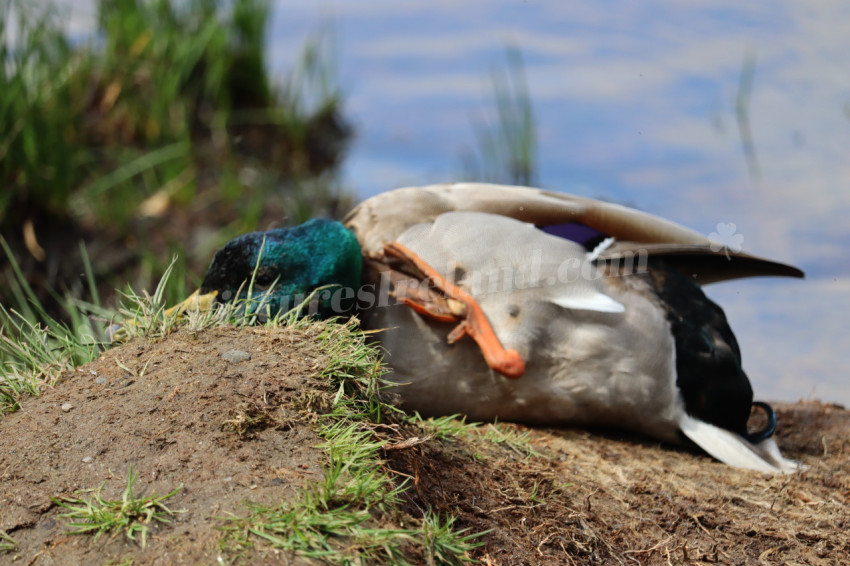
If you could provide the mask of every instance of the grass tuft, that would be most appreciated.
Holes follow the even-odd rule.
[[[531,443],[531,437],[530,432],[523,432],[521,433],[506,427],[498,422],[488,423],[482,427],[484,431],[482,435],[483,439],[491,443],[499,445],[504,445],[522,457],[542,457],[544,455],[535,449]]]
[[[424,418],[417,412],[408,418],[410,423],[418,427],[435,438],[441,440],[453,440],[471,434],[476,434],[480,423],[466,423],[466,417],[458,414],[440,417]]]
[[[44,388],[52,386],[62,372],[92,360],[105,348],[103,342],[97,338],[97,330],[86,313],[86,305],[69,300],[64,301],[63,305],[69,315],[70,323],[60,322],[48,314],[27,282],[5,240],[0,236],[0,245],[7,256],[12,272],[9,282],[17,299],[18,309],[7,308],[0,303],[0,415],[18,410],[22,397],[39,395]]]
[[[480,439],[495,445],[503,445],[511,450],[521,457],[543,457],[544,455],[532,446],[530,432],[519,432],[498,422],[490,423],[466,423],[466,416],[456,415],[424,419],[416,413],[408,418],[409,422],[437,439],[452,441],[460,438],[469,439]]]
[[[455,530],[455,517],[446,517],[444,521],[438,516],[428,511],[422,521],[421,530],[427,564],[458,564],[464,562],[475,562],[468,555],[469,550],[485,544],[479,538],[488,532],[469,533],[469,529]]]
[[[94,496],[88,499],[76,498],[52,499],[57,504],[69,511],[58,516],[72,520],[68,526],[73,528],[68,534],[95,534],[95,541],[102,534],[108,532],[124,532],[128,539],[138,542],[145,549],[150,524],[154,522],[168,523],[175,512],[168,508],[164,502],[179,493],[183,488],[182,484],[170,493],[160,496],[149,496],[138,498],[133,494],[133,486],[138,477],[130,466],[128,482],[120,500],[107,500],[101,496],[104,483],[94,491]]]
[[[17,542],[10,536],[4,531],[0,530],[0,552],[8,552],[14,550],[17,546]]]
[[[472,123],[478,144],[478,152],[465,155],[464,162],[464,176],[473,180],[536,187],[538,174],[537,153],[537,135],[533,109],[521,51],[516,46],[506,49],[507,69],[493,69],[492,79],[495,109],[495,124],[482,120]]]

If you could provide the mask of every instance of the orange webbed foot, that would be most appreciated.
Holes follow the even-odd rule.
[[[445,322],[460,322],[449,334],[448,343],[454,343],[466,334],[476,341],[489,367],[508,378],[516,379],[524,375],[525,363],[517,351],[512,349],[507,350],[503,347],[485,314],[476,300],[461,288],[446,279],[420,257],[405,246],[395,241],[384,245],[384,254],[402,261],[427,280],[446,297],[446,301],[439,306],[421,298],[425,296],[407,292],[398,296],[399,300],[424,316]]]

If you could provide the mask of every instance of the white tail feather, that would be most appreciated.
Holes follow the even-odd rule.
[[[794,461],[786,459],[782,456],[773,438],[769,438],[757,444],[753,444],[737,434],[705,422],[684,413],[679,420],[679,427],[685,435],[713,457],[733,467],[748,469],[769,473],[791,473],[801,468],[800,464]]]

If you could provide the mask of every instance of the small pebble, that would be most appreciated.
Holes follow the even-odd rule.
[[[227,361],[231,363],[237,363],[251,359],[250,353],[238,349],[234,349],[226,352],[222,354],[222,358]]]
[[[95,379],[95,383],[98,384],[105,384],[107,381],[107,379],[103,377],[98,377]]]
[[[94,459],[90,456],[86,456],[88,457],[84,457],[82,460],[83,463],[89,463]]]
[[[73,409],[73,405],[69,403],[65,403],[61,405],[61,409],[62,411],[67,413]]]

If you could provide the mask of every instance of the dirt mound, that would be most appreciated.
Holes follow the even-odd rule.
[[[4,508],[0,528],[15,537],[22,556],[38,558],[38,564],[81,562],[101,563],[136,551],[121,538],[102,537],[95,545],[86,537],[65,537],[66,525],[54,515],[62,511],[50,499],[74,494],[75,490],[95,488],[105,481],[104,493],[118,499],[127,482],[129,465],[138,473],[137,495],[168,493],[183,484],[183,490],[167,504],[173,509],[185,509],[170,525],[157,531],[157,544],[150,544],[140,558],[172,563],[209,562],[217,551],[216,517],[239,512],[242,501],[249,500],[270,504],[292,498],[311,477],[319,477],[322,453],[314,447],[320,442],[309,426],[263,428],[261,423],[244,423],[253,406],[277,406],[280,411],[288,411],[285,400],[299,395],[307,380],[324,361],[324,353],[311,342],[284,330],[218,328],[196,335],[183,331],[155,344],[138,342],[105,352],[101,358],[63,377],[57,387],[0,420],[3,450],[0,456],[0,504]],[[242,352],[250,354],[250,360],[237,361]]]
[[[184,329],[154,344],[138,341],[106,352],[101,358],[64,376],[55,389],[23,403],[23,409],[0,419],[0,528],[16,540],[15,548],[0,554],[0,563],[51,564],[120,562],[178,564],[274,561],[284,558],[259,540],[237,555],[221,544],[227,517],[246,515],[246,501],[272,505],[296,499],[306,486],[321,480],[326,459],[310,418],[309,400],[330,360],[308,330],[284,328],[218,328],[195,334]],[[426,509],[457,517],[456,526],[487,532],[471,555],[486,564],[699,563],[833,564],[850,562],[850,538],[847,534],[848,466],[848,411],[830,404],[777,405],[780,422],[778,441],[786,456],[802,460],[810,468],[791,476],[771,476],[736,470],[700,455],[627,436],[568,429],[529,429],[515,424],[486,429],[490,432],[397,445],[385,452],[385,470],[400,483],[406,478],[411,486],[402,496],[400,516],[422,517]],[[104,498],[121,499],[130,466],[139,474],[135,495],[165,494],[184,486],[166,505],[177,512],[169,522],[151,527],[146,549],[122,536],[72,536],[55,498],[88,496],[73,493],[103,485]],[[499,439],[500,431],[513,435],[527,433],[538,457]]]

